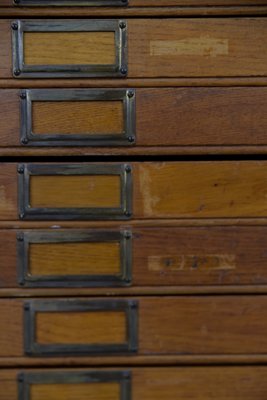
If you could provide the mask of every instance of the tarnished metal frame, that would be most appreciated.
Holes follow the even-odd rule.
[[[121,354],[137,352],[138,346],[138,301],[128,300],[39,300],[30,300],[24,302],[24,340],[25,354],[33,356],[52,356],[56,355],[60,356],[69,355],[77,356],[95,354]],[[35,317],[36,313],[47,312],[100,312],[107,312],[112,311],[125,312],[127,328],[127,338],[125,343],[117,344],[40,344],[36,342],[36,322]]]
[[[81,6],[92,6],[96,7],[103,6],[127,6],[128,4],[128,0],[12,0],[14,1],[14,5],[19,6],[41,6],[45,7],[50,6],[76,6],[74,7]]]
[[[18,198],[19,218],[31,220],[103,220],[114,219],[121,220],[130,218],[132,211],[132,179],[131,166],[126,164],[49,164],[18,164]],[[120,176],[121,186],[121,194],[120,192],[121,202],[120,207],[116,208],[111,207],[101,208],[37,208],[31,207],[30,200],[30,177],[39,175],[43,176],[72,175],[116,175]]]
[[[15,21],[11,24],[12,30],[13,56],[13,75],[17,78],[56,78],[60,77],[64,78],[73,77],[79,78],[86,77],[125,77],[127,74],[127,23],[123,20],[92,20],[31,20],[30,21],[20,20]],[[97,32],[95,31],[105,32],[114,32],[115,36],[115,49],[116,53],[115,60],[115,64],[105,65],[106,64],[88,65],[84,64],[78,65],[26,65],[24,61],[24,32]]]
[[[135,91],[132,89],[45,89],[29,89],[21,91],[21,144],[31,146],[121,146],[133,145],[135,141]],[[122,134],[107,134],[103,135],[79,134],[35,134],[32,130],[32,102],[37,101],[47,101],[51,102],[68,101],[121,101],[123,102],[124,128]]]
[[[17,375],[18,389],[18,400],[31,400],[30,391],[30,385],[47,384],[73,384],[108,383],[110,382],[119,383],[120,387],[120,396],[119,400],[131,400],[131,380],[132,378],[131,371],[127,370],[117,371],[107,371],[90,370],[86,371],[65,371],[20,373]]]
[[[18,282],[21,286],[32,287],[103,287],[126,286],[131,283],[131,265],[132,261],[131,240],[132,236],[130,231],[97,231],[93,230],[73,231],[66,230],[62,231],[26,231],[18,233],[17,240],[17,258]],[[80,243],[83,242],[120,242],[120,265],[121,269],[119,275],[64,275],[31,275],[28,268],[29,264],[29,245],[35,243]],[[75,271],[75,260],[73,266]]]

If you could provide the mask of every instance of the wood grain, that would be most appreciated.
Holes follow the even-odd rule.
[[[126,316],[124,312],[114,311],[102,311],[80,312],[55,312],[51,313],[47,312],[37,312],[36,317],[36,342],[40,344],[52,344],[59,343],[68,345],[69,344],[122,344],[126,342]]]
[[[176,293],[188,291],[201,293],[206,293],[209,285],[209,291],[220,293],[229,291],[236,292],[244,290],[250,285],[250,292],[256,293],[260,290],[267,289],[266,259],[267,235],[267,226],[204,226],[194,227],[179,226],[174,223],[168,227],[163,223],[154,223],[154,227],[136,226],[131,227],[133,235],[132,262],[132,281],[131,288],[123,289],[121,293],[142,293],[146,290],[150,294],[157,293],[161,286],[161,293]],[[32,275],[52,275],[97,274],[118,274],[120,266],[119,244],[115,243],[71,243],[57,244],[51,243],[30,245],[29,260],[29,270]],[[1,230],[0,231],[0,288],[18,288],[16,268],[17,261],[16,238],[16,230]],[[125,227],[119,225],[113,228],[116,232]],[[99,227],[85,232],[91,233],[98,232]],[[27,295],[27,289],[21,288],[21,295]],[[35,289],[29,289],[30,293],[36,294]],[[74,229],[67,229],[66,233],[74,232]],[[62,294],[68,293],[68,289],[64,290]],[[103,289],[99,289],[99,293],[103,293]],[[49,293],[54,293],[49,290],[44,290]],[[129,223],[125,228],[129,229]]]
[[[32,176],[30,184],[30,202],[32,207],[96,207],[120,207],[120,177],[116,175],[115,176],[101,175],[97,175],[77,176],[74,175],[70,176]]]
[[[129,0],[129,5],[137,7],[159,7],[182,6],[230,6],[259,5],[266,5],[266,0],[254,0],[256,1],[250,0],[210,0],[147,0],[145,3],[141,0]]]
[[[32,104],[32,130],[34,134],[78,134],[82,135],[99,134],[122,134],[124,128],[123,123],[123,103],[119,101],[66,101],[40,102],[34,101]]]
[[[186,218],[190,219],[207,218],[263,218],[267,216],[266,187],[266,161],[191,161],[189,162],[131,162],[133,179],[133,214],[132,219],[173,219]],[[91,175],[83,176],[41,176],[32,176],[30,184],[30,202],[32,207],[118,207],[120,203],[120,181],[118,176],[112,175],[95,176]],[[3,193],[0,197],[0,220],[17,220],[17,177],[16,164],[10,164],[3,164],[0,173],[0,189]]]
[[[12,72],[11,67],[12,63],[12,59],[11,54],[12,56],[11,41],[11,32],[10,25],[11,21],[5,20],[0,20],[0,61],[1,59],[0,66],[0,77],[3,78],[10,78]]]
[[[267,143],[266,133],[267,125],[267,119],[265,111],[267,104],[267,88],[205,88],[181,88],[137,89],[136,105],[137,109],[137,146],[168,146],[233,145],[262,145]]]
[[[245,146],[267,146],[267,140],[265,132],[267,128],[267,119],[265,111],[267,104],[267,87],[249,87],[205,88],[136,88],[136,147],[126,150],[130,153],[151,151],[142,147],[163,146],[154,151],[168,153],[167,146],[179,147],[172,149],[172,154],[188,151],[197,152],[192,146],[197,146],[200,152],[200,146],[242,146],[234,149],[242,153]],[[123,130],[123,116],[122,103],[115,101],[54,102],[33,102],[33,133],[38,134],[103,134],[108,133],[121,134]],[[0,127],[0,146],[15,147],[20,146],[20,114],[19,91],[2,89],[0,93],[0,115],[2,123]],[[115,153],[124,152],[121,148],[106,148],[102,152]],[[99,152],[99,150],[86,146],[85,152]],[[27,154],[32,149],[21,146]],[[34,149],[33,154],[39,154],[40,149]],[[218,148],[219,153],[230,149]],[[264,151],[263,147],[255,148],[253,150]],[[214,152],[208,147],[205,152]],[[45,152],[51,155],[51,148]],[[81,152],[81,148],[77,148],[76,152]],[[71,153],[74,149],[66,151]],[[65,150],[59,147],[59,151]]]
[[[34,243],[29,246],[29,273],[32,275],[40,275],[44,276],[51,275],[59,275],[63,276],[70,275],[99,275],[103,274],[112,275],[120,275],[120,248],[118,242],[108,243],[88,243],[44,243]]]
[[[179,400],[184,397],[189,400],[193,400],[197,399],[201,400],[214,399],[223,400],[227,399],[232,400],[261,400],[267,395],[266,376],[267,370],[266,366],[245,366],[247,367],[233,366],[226,367],[218,366],[209,367],[188,367],[184,368],[178,367],[156,367],[152,368],[136,367],[130,369],[132,378],[132,400],[160,400],[166,396],[174,400]],[[118,400],[118,397],[114,397],[116,389],[112,384],[98,384],[97,383],[81,385],[82,384],[65,385],[32,385],[32,400],[68,400],[77,398],[80,400]],[[3,368],[0,373],[0,379],[2,390],[0,394],[0,400],[17,400],[16,387],[17,374],[22,371],[18,369],[5,370]],[[23,372],[37,373],[48,372],[52,373],[56,370],[50,368],[45,370],[40,368],[35,370],[27,369],[22,369]],[[66,371],[80,372],[91,371],[91,369],[73,369],[69,370],[60,368],[58,371]],[[109,397],[106,397],[102,391],[110,386]],[[92,371],[102,371],[103,369],[96,368]],[[66,385],[70,390],[70,392],[65,392]],[[95,397],[90,397],[93,390]],[[113,371],[109,368],[104,371]],[[61,392],[58,387],[63,388]],[[123,371],[124,367],[119,369]]]
[[[30,390],[31,394],[31,400],[70,400],[74,399],[85,400],[120,400],[120,388],[118,383],[108,383],[110,382],[97,383],[95,382],[90,384],[81,384],[83,383],[75,384],[44,384],[32,385]]]
[[[192,360],[194,356],[203,361],[206,356],[216,356],[218,361],[222,356],[222,361],[235,356],[251,357],[267,355],[267,330],[265,322],[267,315],[267,296],[248,296],[217,296],[143,297],[137,298],[139,306],[138,313],[138,350],[135,356],[183,356]],[[37,323],[37,337],[40,342],[51,343],[57,340],[66,343],[88,342],[92,336],[105,343],[105,339],[112,343],[117,343],[118,338],[122,338],[125,332],[121,317],[107,319],[103,318],[108,312],[103,314],[96,325],[89,324],[90,317],[81,318],[78,312],[76,319],[69,318],[68,311],[61,314],[53,315],[46,312]],[[24,354],[23,345],[23,333],[22,318],[23,302],[20,298],[15,300],[0,300],[1,314],[4,323],[0,333],[0,357],[20,357]]]
[[[265,19],[244,19],[240,18],[224,19],[168,19],[163,23],[161,19],[155,20],[137,20],[129,21],[128,27],[129,47],[129,78],[146,77],[214,77],[249,76],[265,76],[267,69],[267,56],[265,51],[267,32],[267,25]]]
[[[177,218],[202,218],[231,217],[262,217],[267,214],[266,189],[265,185],[266,177],[266,169],[265,162],[252,162],[188,162],[142,163],[134,165],[134,217],[139,218]]]
[[[266,77],[267,56],[265,51],[266,45],[267,27],[265,18],[233,18],[221,19],[217,18],[179,19],[172,18],[164,21],[164,29],[161,19],[132,19],[128,21],[128,56],[129,78],[172,78],[199,77],[203,78],[234,77]],[[84,50],[84,42],[81,51],[75,50],[80,48],[80,40],[70,39],[70,43],[64,39],[65,35],[72,36],[67,33],[58,34],[58,40],[51,40],[51,33],[29,33],[28,40],[26,35],[27,62],[36,64],[41,63],[60,63],[84,61],[92,65],[97,62],[109,63],[114,55],[114,46],[109,39],[105,40],[100,39],[88,47],[92,51]],[[0,53],[2,61],[0,73],[1,78],[11,78],[11,60],[10,21],[1,20],[0,25],[1,38]],[[93,34],[86,33],[87,37],[91,39]],[[44,38],[36,40],[36,35]],[[249,30],[250,35],[246,35]]]
[[[24,32],[24,49],[25,65],[74,65],[83,64],[87,65],[104,64],[114,64],[115,60],[115,38],[114,33],[110,32]]]

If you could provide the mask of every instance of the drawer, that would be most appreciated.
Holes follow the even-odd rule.
[[[179,147],[178,151],[183,151],[185,147],[217,146],[220,151],[225,146],[236,146],[240,153],[245,146],[267,146],[267,119],[265,110],[267,106],[267,88],[263,87],[202,88],[90,89],[33,89],[22,90],[4,89],[0,90],[0,116],[2,123],[0,127],[0,146],[14,148],[20,146],[24,148],[32,147],[93,146],[99,147],[117,146],[136,147],[138,152],[144,151],[144,147],[163,146],[156,150],[160,152],[167,146]]]
[[[50,230],[33,229],[21,230],[0,230],[0,288],[26,288],[113,287],[128,286],[141,289],[148,286],[174,287],[181,288],[186,287],[199,292],[209,286],[215,291],[223,291],[229,289],[241,290],[249,285],[251,291],[266,287],[267,281],[266,265],[267,226],[171,226],[167,227],[158,223],[151,227],[121,225],[110,228]]]
[[[165,367],[116,369],[74,369],[70,370],[62,369],[57,370],[53,369],[17,370],[13,369],[0,371],[1,386],[5,389],[0,394],[0,400],[57,400],[64,398],[63,394],[71,394],[72,398],[101,400],[104,398],[108,400],[140,400],[160,400],[164,395],[174,400],[179,400],[184,397],[189,400],[194,400],[198,397],[208,400],[215,398],[219,400],[235,400],[243,398],[250,400],[262,400],[267,394],[266,376],[267,370],[266,366],[252,366],[246,367],[230,366],[226,367],[215,366],[211,367]],[[31,384],[31,395],[18,395],[18,388],[28,388]],[[122,392],[127,383],[130,383],[129,390]]]
[[[267,26],[265,18],[207,18],[182,19],[132,19],[128,21],[120,20],[20,20],[16,21],[0,20],[0,57],[2,61],[0,69],[0,78],[12,78],[12,72],[15,78],[97,77],[162,78],[166,77],[179,78],[189,77],[193,78],[244,77],[267,77],[267,60],[266,49]]]
[[[265,161],[214,161],[210,162],[149,162],[125,164],[112,163],[100,164],[96,163],[70,164],[1,164],[0,181],[2,195],[0,205],[0,220],[64,220],[125,219],[206,218],[237,218],[241,217],[252,218],[267,217],[266,191],[267,193],[266,181],[267,173]]]
[[[46,300],[0,299],[0,306],[2,327],[0,333],[0,357],[14,358],[14,362],[23,361],[33,357],[79,357],[103,355],[114,357],[114,363],[117,356],[129,356],[129,364],[137,356],[147,357],[152,356],[182,355],[191,360],[205,360],[205,356],[217,357],[218,362],[240,357],[267,356],[267,329],[266,325],[267,309],[267,296],[238,295],[232,296],[209,296],[137,297],[133,299],[104,299],[100,298],[82,299],[54,299]]]
[[[159,7],[182,6],[244,6],[267,5],[266,0],[147,0],[145,3],[141,0],[2,0],[0,6],[48,6],[46,5],[57,6],[98,6],[96,7],[105,6],[116,6],[143,7]]]

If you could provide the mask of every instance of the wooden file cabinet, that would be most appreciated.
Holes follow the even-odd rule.
[[[0,316],[0,400],[152,400],[169,399],[264,400],[267,395],[267,234],[267,113],[267,2],[263,0],[18,0],[0,0]]]

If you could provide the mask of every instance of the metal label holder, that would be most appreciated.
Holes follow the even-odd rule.
[[[22,145],[35,146],[128,146],[135,144],[135,91],[131,89],[128,90],[122,89],[39,89],[26,90],[21,92],[21,141]],[[123,132],[119,134],[118,133],[104,134],[37,134],[33,132],[32,115],[32,102],[59,102],[92,101],[121,101],[123,104]]]
[[[138,346],[138,301],[119,300],[45,300],[32,300],[24,302],[24,339],[25,353],[30,356],[62,356],[69,355],[78,356],[94,354],[124,354],[137,352]],[[56,312],[100,312],[116,311],[125,313],[127,328],[127,337],[125,343],[117,344],[99,344],[95,343],[89,344],[41,344],[36,342],[36,314],[43,312],[51,313]]]
[[[131,166],[126,164],[71,164],[19,164],[18,169],[18,201],[19,215],[20,219],[37,220],[104,220],[113,219],[121,220],[130,218],[132,211],[132,179]],[[46,176],[87,175],[119,175],[121,184],[120,197],[120,206],[117,208],[110,207],[100,208],[91,207],[83,208],[42,208],[32,207],[30,203],[30,180],[31,176]]]
[[[18,278],[18,282],[21,286],[32,287],[105,287],[126,286],[131,284],[131,271],[132,255],[131,246],[132,236],[130,231],[94,231],[96,230],[72,231],[67,230],[58,232],[56,231],[35,231],[30,231],[20,232],[17,237],[17,242]],[[36,243],[83,243],[85,242],[108,242],[106,243],[117,242],[120,244],[120,264],[121,268],[118,275],[106,275],[102,274],[86,275],[31,275],[29,268],[29,245]],[[75,259],[73,265],[75,271]]]
[[[91,370],[87,371],[65,371],[21,373],[17,375],[18,389],[18,400],[31,400],[30,391],[30,386],[39,384],[43,385],[56,384],[74,384],[109,383],[111,382],[118,383],[120,387],[120,396],[117,400],[131,400],[131,373],[129,370],[117,371],[106,371]]]
[[[26,21],[18,20],[11,23],[12,31],[13,55],[13,75],[17,78],[65,78],[74,77],[78,78],[91,77],[125,77],[127,74],[127,25],[125,21],[119,20],[43,20],[45,21],[37,20]],[[24,32],[114,32],[115,38],[115,63],[109,65],[104,64],[90,65],[84,64],[78,65],[74,64],[68,65],[29,65],[25,64],[24,55]]]
[[[127,6],[128,4],[128,0],[44,0],[13,0],[15,6],[39,6],[43,7],[52,6],[75,6],[73,7],[82,6],[87,6],[98,7],[102,6],[107,7],[107,6],[114,7],[120,7]]]

